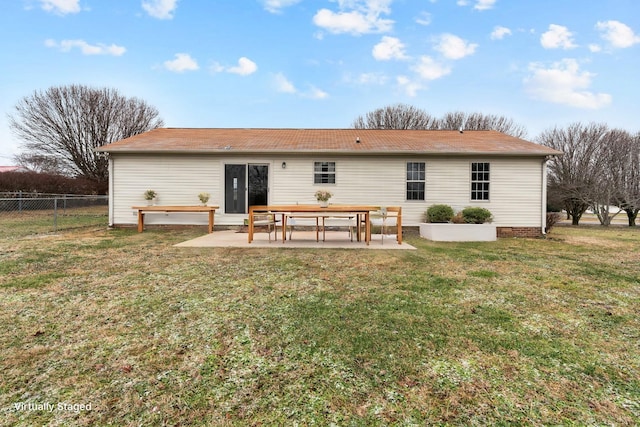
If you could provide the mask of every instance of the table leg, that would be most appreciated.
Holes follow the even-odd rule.
[[[283,244],[285,243],[286,239],[287,218],[287,215],[283,213],[282,216],[282,240]]]
[[[366,213],[365,214],[365,223],[366,221],[365,228],[365,239],[366,245],[370,245],[371,235],[371,234],[370,213],[368,212]]]
[[[139,233],[143,232],[144,226],[144,213],[140,210],[138,210],[138,231]]]
[[[215,211],[211,210],[209,212],[209,221],[208,232],[210,235],[213,231],[214,223],[214,212]]]
[[[254,219],[253,211],[250,211],[249,213],[248,228],[248,243],[251,243],[253,239],[253,235]]]

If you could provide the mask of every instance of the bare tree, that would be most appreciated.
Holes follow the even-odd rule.
[[[396,104],[386,107],[377,109],[355,119],[352,126],[357,129],[410,129],[415,130],[436,129],[436,119],[426,112],[410,105],[402,104]]]
[[[463,112],[459,111],[445,113],[442,118],[438,119],[437,124],[437,129],[446,130],[460,130],[465,128],[465,125],[467,114]]]
[[[637,217],[640,210],[640,132],[634,136],[624,131],[622,137],[616,140],[616,144],[615,148],[617,156],[615,163],[611,166],[616,177],[616,202],[619,207],[626,212],[629,226],[635,226]]]
[[[494,130],[519,138],[525,138],[527,135],[527,131],[525,127],[515,123],[512,119],[500,116],[489,114],[484,114],[475,112],[477,113],[465,114],[463,116],[463,121],[460,126],[466,130]],[[456,129],[460,127],[454,127],[448,129]]]
[[[357,129],[408,129],[431,130],[457,130],[461,129],[472,130],[496,130],[520,138],[526,137],[526,127],[514,123],[512,119],[500,116],[475,113],[470,114],[458,111],[446,113],[442,118],[436,118],[421,109],[405,104],[397,104],[375,110],[357,118],[352,126]]]
[[[163,122],[155,108],[136,98],[127,98],[119,94],[117,90],[105,88],[96,89],[80,85],[72,85],[48,88],[45,92],[37,91],[18,102],[13,115],[9,115],[9,124],[14,134],[24,142],[23,147],[27,152],[22,160],[37,159],[44,163],[61,165],[66,173],[83,177],[100,182],[106,181],[108,177],[107,159],[101,154],[94,151],[96,147],[135,135],[162,126]]]
[[[603,226],[609,226],[614,217],[623,211],[618,207],[619,193],[626,179],[624,167],[627,146],[630,135],[625,130],[609,129],[604,132],[596,149],[595,156],[591,173],[594,175],[595,182],[590,191],[591,208]]]
[[[64,175],[65,166],[55,157],[26,153],[22,153],[14,156],[14,159],[17,164],[33,172],[51,174],[60,175]]]
[[[549,162],[549,188],[550,198],[561,200],[564,207],[572,219],[572,224],[577,226],[585,211],[593,205],[594,190],[598,183],[599,174],[601,170],[601,164],[598,154],[601,142],[608,130],[606,125],[593,123],[586,125],[579,123],[574,123],[563,129],[555,127],[540,134],[536,140],[541,144],[562,151],[564,155],[551,158]]]

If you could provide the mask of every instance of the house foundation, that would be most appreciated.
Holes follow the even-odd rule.
[[[497,227],[497,237],[500,238],[512,237],[533,238],[537,238],[543,235],[541,227]]]

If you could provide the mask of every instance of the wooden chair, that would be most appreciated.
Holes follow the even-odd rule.
[[[370,215],[370,221],[372,226],[380,227],[380,231],[382,244],[384,244],[384,238],[388,231],[389,227],[397,226],[397,221],[401,211],[401,207],[382,207],[377,211]]]
[[[275,240],[278,240],[277,226],[282,220],[277,219],[274,214],[268,213],[262,214],[254,214],[254,226],[266,226],[268,231],[269,241],[271,241],[271,232],[273,227]]]

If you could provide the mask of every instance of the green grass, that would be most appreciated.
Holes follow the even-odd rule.
[[[202,229],[108,230],[101,226],[36,237],[6,233],[4,221],[0,226],[0,404],[2,425],[355,425],[637,425],[640,418],[640,231],[624,228],[556,227],[547,239],[507,239],[486,243],[437,243],[406,236],[417,251],[381,251],[175,248],[173,244],[198,236]],[[17,410],[15,403],[91,404],[91,410],[69,411]]]
[[[3,237],[8,239],[29,236],[46,234],[54,232],[87,227],[95,227],[99,226],[106,227],[108,223],[108,207],[104,206],[94,206],[75,208],[60,209],[56,212],[51,209],[46,210],[24,211],[20,212],[16,211],[0,212],[0,227]]]

